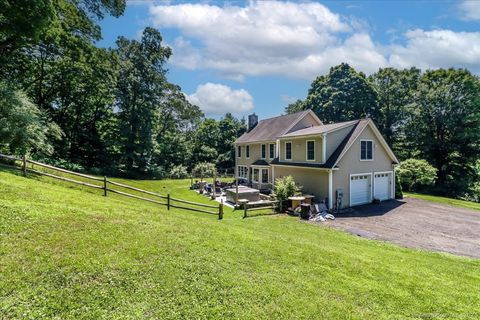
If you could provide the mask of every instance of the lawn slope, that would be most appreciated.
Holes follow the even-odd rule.
[[[0,169],[0,318],[8,319],[41,318],[81,319],[187,319],[225,318],[240,319],[321,319],[454,318],[480,318],[480,262],[476,260],[413,250],[359,238],[322,226],[312,225],[287,216],[273,216],[241,219],[241,213],[226,212],[224,221],[218,221],[215,216],[179,210],[167,211],[165,207],[116,196],[102,197],[100,191],[87,192],[83,189],[66,187],[44,179],[23,178],[13,172]],[[188,181],[137,182],[145,188],[165,191],[200,201],[209,201],[187,190]]]
[[[413,193],[405,193],[404,192],[405,196],[424,200],[434,202],[450,205],[452,206],[466,208],[480,211],[480,203],[476,202],[450,198],[432,195]]]

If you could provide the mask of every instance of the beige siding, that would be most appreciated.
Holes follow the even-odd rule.
[[[295,126],[290,129],[287,133],[302,129],[309,127],[310,127],[313,125],[317,125],[319,124],[313,116],[309,113],[298,122]]]
[[[342,207],[349,207],[349,196],[350,174],[363,173],[370,173],[393,170],[392,160],[388,155],[383,147],[369,126],[368,125],[343,157],[338,164],[339,169],[333,171],[333,195],[335,199],[335,191],[340,188],[343,190],[343,194]],[[360,161],[360,140],[365,139],[373,140],[374,144],[374,161]],[[371,180],[370,183],[374,183]]]
[[[326,141],[326,156],[327,160],[330,157],[340,144],[345,138],[352,129],[354,125],[352,125],[345,128],[335,131],[331,133],[327,134]]]
[[[316,196],[316,201],[325,200],[328,196],[328,172],[323,170],[317,169],[297,167],[278,166],[274,166],[274,172],[275,178],[279,178],[285,176],[291,175],[297,183],[303,187],[301,191],[305,194],[312,194]]]
[[[287,162],[312,163],[322,163],[322,139],[319,135],[315,137],[307,138],[295,138],[283,140],[280,141],[280,146],[281,144],[280,151],[281,151],[280,156],[280,161]],[[306,161],[306,144],[308,140],[315,140],[315,161]],[[291,141],[292,145],[292,160],[285,160],[286,150],[286,143]]]

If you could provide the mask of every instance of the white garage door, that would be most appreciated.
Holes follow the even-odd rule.
[[[350,206],[353,206],[368,203],[370,202],[370,175],[361,175],[357,176],[352,176],[350,179],[350,198],[351,202]]]
[[[390,193],[391,187],[391,173],[378,173],[374,175],[374,197],[383,201],[391,198],[391,191]]]

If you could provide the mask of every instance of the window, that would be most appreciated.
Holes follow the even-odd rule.
[[[252,180],[255,182],[258,182],[259,180],[259,169],[253,169],[253,176]]]
[[[241,146],[238,146],[238,149],[237,154],[238,158],[241,158]]]
[[[371,140],[361,140],[361,151],[360,160],[363,161],[369,161],[373,160],[373,141]]]
[[[315,141],[313,140],[307,140],[306,143],[306,160],[309,161],[314,161],[315,159]]]
[[[290,142],[286,142],[285,145],[285,159],[287,160],[291,160],[292,158],[292,143]]]
[[[266,146],[267,145],[263,144],[261,146],[261,158],[264,159],[266,158]]]
[[[245,154],[246,152],[246,157],[247,159],[250,158],[250,147],[248,144],[246,147]]]
[[[260,182],[264,183],[268,183],[269,182],[268,175],[268,169],[262,169],[262,181]]]
[[[237,177],[241,178],[248,179],[248,167],[244,166],[238,166],[237,169]]]
[[[269,155],[270,159],[274,159],[275,157],[275,144],[270,144],[269,147]]]

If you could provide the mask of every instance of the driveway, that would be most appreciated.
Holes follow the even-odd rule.
[[[328,222],[329,226],[349,232],[366,238],[389,241],[403,246],[451,253],[457,255],[480,258],[480,211],[459,208],[412,198],[406,198],[400,201],[394,200],[385,201],[380,204],[372,204],[356,207],[350,212],[336,215],[336,220]]]

